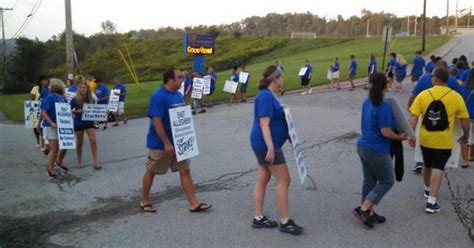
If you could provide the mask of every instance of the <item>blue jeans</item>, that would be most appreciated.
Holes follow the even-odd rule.
[[[369,200],[372,204],[378,205],[385,194],[390,190],[394,183],[394,172],[393,163],[391,158],[389,154],[379,153],[360,146],[358,146],[357,151],[361,159],[364,178],[362,189],[362,202],[365,200]]]

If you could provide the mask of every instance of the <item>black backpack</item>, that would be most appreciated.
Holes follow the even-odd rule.
[[[422,124],[423,124],[426,130],[431,131],[443,131],[449,128],[449,121],[445,105],[441,100],[443,98],[453,90],[449,91],[440,98],[437,101],[429,90],[428,91],[433,99],[433,100],[429,105],[424,115]]]

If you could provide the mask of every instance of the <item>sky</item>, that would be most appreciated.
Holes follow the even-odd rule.
[[[118,32],[127,32],[131,30],[152,29],[169,26],[181,28],[187,26],[227,24],[238,21],[254,15],[261,16],[274,12],[281,13],[296,12],[300,13],[308,11],[316,15],[334,18],[341,15],[345,18],[355,15],[359,16],[363,8],[376,12],[383,11],[393,13],[398,16],[421,15],[424,0],[293,0],[289,1],[273,0],[243,0],[233,1],[219,0],[215,1],[207,0],[192,1],[188,0],[136,0],[132,1],[122,0],[72,0],[72,10],[73,28],[75,32],[89,36],[100,31],[100,23],[109,19],[116,24]],[[15,8],[11,11],[5,11],[5,25],[6,39],[10,38],[21,26],[37,1],[41,2],[35,14],[29,18],[29,23],[20,35],[25,37],[46,40],[62,32],[65,26],[65,13],[64,0],[1,0],[0,7]],[[427,16],[445,16],[447,0],[427,0]],[[459,9],[474,7],[474,0],[458,0]],[[450,15],[455,15],[456,0],[450,0]]]

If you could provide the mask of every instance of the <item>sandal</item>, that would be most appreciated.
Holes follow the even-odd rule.
[[[157,210],[153,208],[154,207],[150,204],[148,204],[142,205],[140,202],[140,209],[141,209],[145,212],[151,213],[155,213]]]
[[[461,165],[461,168],[466,169],[469,167],[469,164],[465,165]]]
[[[99,165],[93,165],[93,168],[96,170],[100,170],[103,168]]]
[[[197,207],[193,209],[189,209],[189,211],[193,213],[205,211],[211,208],[212,208],[212,204],[210,204],[200,203]]]

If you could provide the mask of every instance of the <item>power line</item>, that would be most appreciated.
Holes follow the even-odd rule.
[[[42,0],[37,0],[35,4],[30,12],[26,17],[25,20],[17,31],[12,35],[12,39],[19,37],[29,24],[30,23],[33,16],[39,8],[42,2]]]

